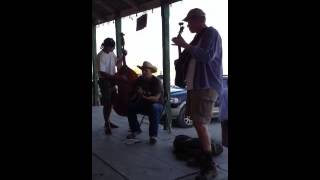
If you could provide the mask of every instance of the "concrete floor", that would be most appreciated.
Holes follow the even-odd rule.
[[[191,168],[186,166],[185,162],[176,160],[172,152],[173,148],[172,144],[175,136],[181,134],[190,135],[188,136],[197,137],[194,128],[182,129],[184,128],[173,128],[171,134],[164,130],[162,124],[159,128],[158,143],[152,146],[148,144],[149,137],[148,134],[148,122],[147,117],[142,125],[142,134],[139,135],[140,143],[134,144],[126,144],[126,136],[128,133],[128,122],[126,117],[119,116],[113,111],[111,115],[111,120],[121,127],[113,130],[113,135],[105,135],[103,129],[104,122],[102,114],[102,107],[98,106],[94,106],[92,110],[92,180],[151,180],[177,180],[175,179],[189,180],[194,179],[198,170],[197,168]],[[218,165],[218,169],[219,175],[213,179],[220,180],[228,180],[228,149],[224,147],[224,152],[220,155],[214,158]],[[212,123],[210,126],[210,130],[213,140],[220,142],[221,140],[221,129],[219,123]]]

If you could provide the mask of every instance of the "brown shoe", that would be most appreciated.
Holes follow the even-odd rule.
[[[156,137],[150,137],[149,142],[152,146],[153,145],[156,144],[157,140]]]
[[[212,153],[210,152],[204,152],[200,157],[201,161],[200,162],[200,173],[196,178],[196,180],[205,180],[214,178],[218,173],[217,174],[216,164],[213,160],[212,157]]]
[[[200,162],[199,158],[195,157],[195,158],[188,159],[186,165],[190,167],[200,167],[201,166],[201,162]]]
[[[139,130],[135,132],[131,132],[129,135],[128,134],[126,138],[129,139],[135,139],[137,135],[141,134],[142,132],[143,131]]]
[[[111,122],[110,123],[111,128],[119,128],[119,127]]]
[[[197,176],[196,176],[195,180],[208,180],[213,178],[217,176],[218,172],[217,171],[216,166],[212,166],[210,167],[206,168],[208,169],[203,169],[201,170],[199,175]]]
[[[111,135],[112,133],[110,128],[105,127],[104,130],[106,135]]]

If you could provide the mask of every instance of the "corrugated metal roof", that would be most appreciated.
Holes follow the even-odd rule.
[[[92,16],[93,22],[96,25],[116,19],[118,17],[123,17],[127,16],[141,12],[156,8],[161,6],[161,2],[170,4],[182,0],[93,0],[92,8],[93,14]]]

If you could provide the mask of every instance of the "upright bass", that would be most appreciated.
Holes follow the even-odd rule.
[[[123,54],[123,64],[116,74],[116,76],[121,77],[116,82],[117,88],[118,86],[117,90],[118,91],[113,94],[113,108],[117,114],[121,115],[122,116],[126,116],[128,115],[128,111],[129,95],[133,89],[133,85],[135,81],[138,77],[137,73],[136,73],[131,69],[127,66],[125,58],[126,54],[126,52],[124,48],[125,43],[124,39],[124,35],[122,32],[121,35],[122,47],[121,47]]]

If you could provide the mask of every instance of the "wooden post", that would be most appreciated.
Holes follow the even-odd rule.
[[[115,19],[116,36],[116,45],[117,55],[118,57],[122,55],[121,46],[122,48],[121,35],[121,18],[119,17]]]
[[[164,87],[164,94],[167,101],[166,102],[165,106],[167,117],[165,124],[165,129],[169,128],[168,129],[169,133],[171,133],[171,129],[172,121],[171,116],[170,97],[170,65],[169,46],[169,4],[166,0],[162,0],[161,2],[161,6],[162,26],[162,38],[163,58],[163,73],[164,77],[163,81]]]
[[[99,105],[98,85],[98,76],[97,71],[96,51],[96,26],[94,25],[92,25],[92,57],[93,75],[93,90],[92,88],[93,94],[92,92],[93,98],[93,105],[95,106]]]

